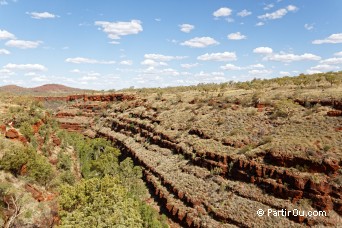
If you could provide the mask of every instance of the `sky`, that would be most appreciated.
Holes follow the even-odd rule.
[[[230,81],[244,81],[256,78],[271,78],[342,70],[342,0],[175,0],[11,0],[0,0],[0,86],[11,84],[27,87],[32,87],[52,83],[58,83],[73,87],[104,90],[112,89],[174,86],[193,85],[200,83],[220,83]]]

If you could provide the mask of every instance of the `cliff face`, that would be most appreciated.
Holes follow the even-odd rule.
[[[78,95],[67,97],[67,106],[56,114],[62,128],[81,132],[92,137],[105,137],[122,150],[123,156],[131,156],[135,162],[143,167],[144,180],[158,203],[173,220],[186,227],[227,227],[231,225],[243,227],[252,227],[291,226],[298,227],[310,225],[330,225],[335,226],[342,220],[341,153],[340,116],[330,113],[340,111],[340,101],[313,101],[311,105],[321,104],[323,108],[308,117],[306,108],[296,106],[292,117],[274,119],[275,107],[266,104],[246,107],[237,102],[229,103],[214,98],[206,103],[201,103],[189,97],[188,101],[177,101],[170,94],[170,99],[158,100],[122,94],[113,95],[95,96]],[[277,219],[267,216],[256,216],[257,209],[269,210],[294,209],[309,211],[319,210],[328,212],[326,217],[295,216],[290,214]],[[299,105],[308,106],[304,101],[295,100]]]

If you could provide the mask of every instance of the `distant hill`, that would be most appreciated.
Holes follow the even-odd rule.
[[[8,92],[19,93],[27,91],[29,89],[15,85],[7,85],[5,86],[1,86],[0,88],[0,92]]]
[[[56,92],[54,93],[63,92],[73,92],[82,91],[82,89],[75,88],[69,87],[63,85],[57,84],[46,84],[44,85],[32,88],[30,89],[34,92]]]
[[[41,86],[30,88],[21,87],[16,85],[11,85],[1,86],[0,88],[0,92],[12,93],[19,94],[35,94],[33,95],[40,94],[47,94],[51,93],[55,94],[66,93],[78,93],[88,91],[90,90],[85,90],[77,88],[74,88],[58,84],[46,84]]]

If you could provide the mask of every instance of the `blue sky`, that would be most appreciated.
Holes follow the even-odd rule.
[[[201,83],[250,80],[254,78],[270,78],[303,73],[312,73],[342,70],[342,0],[266,0],[262,1],[250,0],[177,0],[170,1],[144,0],[100,0],[72,0],[0,0],[0,85],[13,84],[29,87],[50,83],[58,83],[75,87],[97,89],[117,89],[131,87],[159,87],[196,84]]]

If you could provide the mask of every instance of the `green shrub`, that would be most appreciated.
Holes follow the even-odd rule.
[[[166,218],[162,216],[159,216],[157,212],[150,206],[145,203],[142,202],[140,205],[140,212],[143,222],[143,224],[142,224],[144,228],[165,228],[169,227],[166,222]]]
[[[286,118],[291,117],[294,113],[295,109],[299,106],[293,102],[294,101],[286,99],[278,101],[275,104],[275,110],[272,116],[273,118],[280,117]]]
[[[38,182],[38,183],[46,185],[51,179],[53,174],[52,168],[50,164],[44,156],[37,154],[33,147],[25,147],[22,145],[13,144],[10,150],[6,151],[3,157],[0,161],[0,168],[3,170],[8,171],[16,175],[20,174],[21,169],[23,165],[27,164],[27,174],[29,178]]]
[[[33,154],[32,153],[30,149],[20,145],[13,144],[10,150],[6,151],[4,155],[0,161],[0,169],[11,172],[15,175],[18,175],[23,165],[27,163],[29,159],[29,155]]]
[[[109,224],[114,227],[118,226],[127,227],[143,227],[143,222],[141,214],[140,215],[139,201],[129,197],[129,193],[124,187],[120,185],[120,181],[116,178],[107,176],[101,179],[97,178],[93,178],[81,181],[74,186],[62,186],[60,190],[59,204],[61,208],[60,216],[61,216],[61,227],[108,227]]]
[[[66,171],[71,169],[71,166],[72,164],[70,156],[65,153],[61,152],[58,154],[58,158],[57,167],[59,169],[66,170]]]
[[[62,183],[65,183],[70,185],[74,185],[75,181],[76,181],[75,178],[75,177],[71,171],[63,171],[60,175],[60,179]]]
[[[20,130],[21,134],[22,134],[28,139],[29,139],[34,135],[34,131],[31,124],[29,122],[26,122],[22,123],[19,130]]]
[[[40,184],[45,185],[50,182],[53,176],[53,172],[52,167],[45,157],[41,155],[37,154],[36,155],[36,156],[30,159],[27,165],[28,175],[31,178],[36,181]]]

